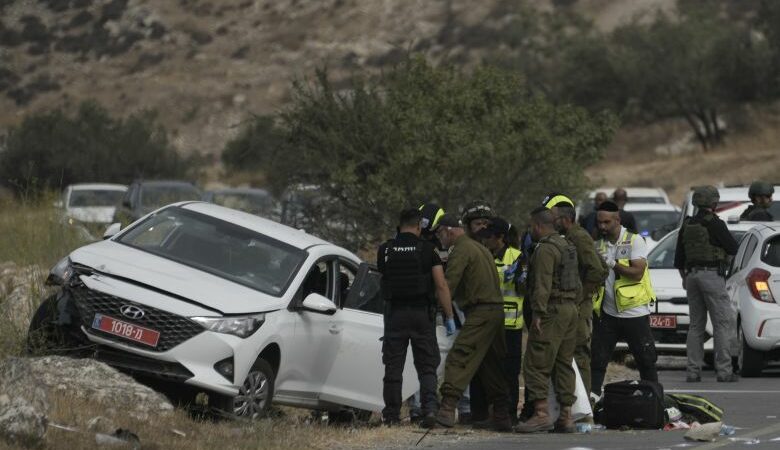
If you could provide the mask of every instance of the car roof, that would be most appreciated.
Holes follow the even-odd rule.
[[[189,186],[196,187],[192,182],[180,180],[136,180],[132,183],[149,186]]]
[[[629,212],[644,211],[661,211],[680,212],[680,208],[678,206],[666,203],[633,203],[629,202],[625,204],[624,209]]]
[[[652,196],[663,198],[667,198],[666,192],[663,188],[641,187],[622,187],[626,192],[629,199],[633,196],[645,197]],[[610,187],[601,187],[601,188],[590,191],[588,195],[589,198],[594,198],[597,192],[603,192],[610,196],[618,188]]]
[[[174,205],[235,224],[270,237],[301,249],[305,249],[317,245],[336,245],[300,230],[251,214],[206,202],[196,201],[192,202],[181,202]]]
[[[216,189],[207,191],[214,194],[252,194],[268,196],[270,192],[264,189],[260,188],[224,188],[220,189]]]
[[[67,187],[73,190],[109,190],[126,191],[128,186],[122,184],[100,183],[79,183],[75,184],[72,184]]]

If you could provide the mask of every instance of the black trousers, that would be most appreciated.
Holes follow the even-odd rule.
[[[440,356],[435,329],[435,315],[429,306],[401,306],[389,306],[385,314],[385,330],[382,349],[385,368],[383,395],[385,406],[382,412],[385,420],[396,420],[400,418],[403,375],[408,346],[411,342],[413,359],[420,385],[422,415],[438,412],[437,385],[436,370],[440,362]]]
[[[504,372],[507,379],[509,394],[508,405],[509,403],[509,413],[511,418],[517,418],[517,407],[519,400],[519,376],[521,371],[522,351],[522,329],[518,330],[505,330],[505,336],[507,351],[504,363]],[[479,421],[487,419],[489,403],[484,390],[478,378],[479,377],[475,377],[470,384],[469,389],[472,420]]]
[[[642,380],[658,381],[656,366],[657,357],[654,338],[650,327],[649,316],[630,318],[618,318],[602,312],[601,317],[594,320],[593,326],[591,370],[592,374],[591,388],[594,393],[601,395],[607,367],[618,341],[623,341],[627,343],[630,351],[636,362]]]

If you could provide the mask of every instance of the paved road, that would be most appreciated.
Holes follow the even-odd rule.
[[[684,440],[682,431],[599,431],[589,434],[560,435],[556,434],[546,434],[530,435],[469,433],[466,429],[449,434],[435,432],[425,437],[417,448],[457,450],[466,449],[493,450],[512,448],[551,450],[589,450],[593,449],[670,450],[681,448],[711,449],[720,448],[743,448],[747,445],[749,449],[780,449],[780,367],[767,373],[762,378],[744,379],[737,383],[717,383],[713,372],[704,372],[702,383],[685,383],[685,372],[681,370],[662,370],[659,375],[666,392],[683,392],[701,394],[725,409],[724,422],[738,428],[736,435],[730,437],[721,437],[713,443],[695,443]],[[679,363],[668,367],[681,367]]]

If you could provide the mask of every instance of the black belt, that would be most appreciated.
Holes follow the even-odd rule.
[[[718,271],[720,267],[714,266],[692,266],[688,268],[688,271]]]

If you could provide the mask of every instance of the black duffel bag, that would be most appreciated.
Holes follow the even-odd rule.
[[[640,380],[628,380],[604,385],[603,410],[601,417],[601,423],[608,428],[613,429],[625,428],[638,429],[658,429],[663,428],[665,421],[665,407],[663,386],[656,382]]]

